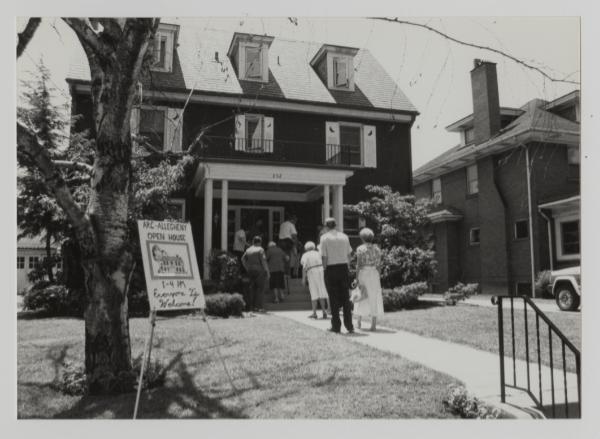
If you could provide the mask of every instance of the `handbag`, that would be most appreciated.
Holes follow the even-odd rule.
[[[350,294],[350,298],[351,302],[356,303],[364,300],[368,298],[368,294],[366,288],[360,284],[356,284],[356,286],[353,285],[354,288],[351,290]]]

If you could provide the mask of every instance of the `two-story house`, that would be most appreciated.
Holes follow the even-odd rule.
[[[494,63],[477,60],[471,74],[473,113],[448,126],[448,131],[460,133],[460,143],[417,169],[413,173],[414,194],[418,197],[432,198],[437,206],[431,215],[439,268],[435,289],[440,293],[459,281],[480,283],[485,294],[532,294],[532,275],[540,271],[580,264],[580,197],[579,168],[580,158],[579,91],[574,91],[551,102],[535,99],[518,108],[500,107],[496,68]]]
[[[145,137],[155,147],[176,151],[188,150],[191,146],[202,158],[189,191],[173,202],[181,211],[181,217],[192,223],[199,260],[204,261],[204,275],[208,276],[207,260],[211,249],[231,249],[234,232],[242,226],[247,230],[260,222],[268,239],[277,241],[279,226],[289,212],[297,215],[300,241],[316,240],[319,226],[325,216],[334,216],[349,235],[358,233],[358,217],[344,217],[343,203],[356,203],[364,197],[366,184],[388,185],[404,194],[412,191],[411,164],[411,127],[418,113],[397,85],[368,50],[261,35],[203,29],[187,18],[160,24],[154,49],[155,63],[139,85],[139,101],[132,114],[132,134]],[[82,50],[77,47],[68,80],[72,97],[72,112],[91,120],[90,81],[88,64]]]

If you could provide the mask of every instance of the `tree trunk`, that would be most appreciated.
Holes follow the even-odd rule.
[[[54,264],[52,262],[53,254],[52,256],[51,241],[52,236],[50,232],[47,232],[45,241],[46,259],[46,263],[45,265],[49,281],[53,283],[54,281],[54,277],[53,268]]]

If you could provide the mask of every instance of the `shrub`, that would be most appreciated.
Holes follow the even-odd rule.
[[[418,301],[419,296],[429,291],[428,283],[424,282],[418,282],[391,289],[383,289],[382,293],[383,297],[384,311],[388,312],[408,308],[414,307]]]
[[[209,259],[210,279],[215,280],[217,284],[217,289],[222,292],[231,293],[238,292],[240,291],[241,269],[241,265],[237,257],[233,254],[223,250],[212,251]]]
[[[434,278],[437,267],[437,262],[434,258],[435,254],[433,251],[420,248],[407,248],[402,246],[398,246],[387,249],[382,249],[382,259],[380,269],[382,286],[389,288],[400,285],[404,285],[417,282],[429,282]]]
[[[242,316],[242,312],[245,306],[245,303],[241,294],[236,293],[232,294],[224,293],[217,293],[205,296],[206,300],[206,314],[226,318],[230,316]]]
[[[147,292],[143,290],[132,289],[130,288],[128,292],[128,312],[129,316],[134,316],[138,317],[143,316],[147,316],[149,312],[149,302]]]
[[[446,304],[451,305],[456,305],[457,301],[466,299],[473,295],[478,294],[479,287],[479,283],[464,284],[460,282],[454,286],[450,288],[444,293],[444,297]]]
[[[446,410],[463,418],[476,419],[496,419],[500,417],[501,411],[497,408],[489,405],[469,394],[464,386],[456,385],[451,385],[446,396],[442,400],[443,405]]]
[[[551,297],[551,284],[552,280],[551,271],[545,270],[538,273],[535,280],[535,287],[536,295],[544,297]]]
[[[52,284],[47,281],[40,281],[28,289],[25,293],[23,300],[23,307],[25,310],[38,311],[42,311],[46,314],[52,316],[82,316],[84,304],[83,303],[84,294],[79,289],[68,290],[64,285]]]

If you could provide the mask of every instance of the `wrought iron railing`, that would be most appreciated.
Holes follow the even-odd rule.
[[[361,166],[360,146],[335,144],[328,144],[281,140],[255,139],[215,136],[202,136],[202,146],[198,151],[200,155],[209,158],[221,158],[285,162],[299,164],[315,164],[337,166]]]
[[[579,418],[581,414],[581,355],[579,350],[538,307],[528,296],[493,296],[492,301],[498,308],[498,324],[500,371],[501,401],[506,403],[506,389],[511,388],[526,392],[534,402],[549,418]],[[509,309],[509,352],[505,348],[505,313],[504,306],[507,300],[510,304]],[[520,320],[520,309],[515,310],[515,301],[522,302],[523,319],[516,324],[514,319]],[[512,384],[507,381],[506,360],[509,361],[509,375],[512,375]],[[517,375],[526,375],[525,383],[519,380]],[[576,398],[568,397],[570,393],[576,393]],[[561,379],[563,390],[559,389]],[[533,321],[528,317],[531,312]],[[558,344],[558,351],[553,347]],[[522,359],[526,362],[523,368]]]

